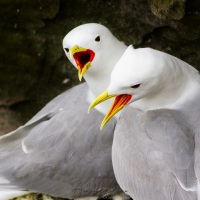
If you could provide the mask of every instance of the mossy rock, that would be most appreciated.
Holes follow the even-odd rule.
[[[161,19],[171,19],[178,20],[182,19],[185,13],[185,0],[148,0],[150,7],[152,11],[155,15]]]

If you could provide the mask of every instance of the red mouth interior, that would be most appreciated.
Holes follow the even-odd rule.
[[[124,106],[131,100],[132,96],[133,95],[124,94],[116,96],[116,98],[115,98],[113,106],[111,111],[112,113],[114,109],[115,110],[122,105]]]
[[[73,56],[77,65],[80,69],[81,72],[82,70],[82,69],[86,63],[91,62],[92,62],[92,61],[94,58],[95,54],[92,50],[88,49],[88,50],[75,53]]]

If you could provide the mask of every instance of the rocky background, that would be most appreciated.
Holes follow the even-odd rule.
[[[51,99],[63,91],[79,83],[77,77],[77,72],[68,61],[64,54],[62,47],[62,39],[71,29],[81,24],[92,22],[100,23],[106,26],[121,40],[128,44],[132,44],[136,47],[151,47],[169,53],[178,57],[200,70],[200,0],[91,0],[36,0],[32,1],[22,0],[0,0],[0,37],[1,41],[0,56],[0,134],[4,134],[16,128],[24,123],[29,119]]]

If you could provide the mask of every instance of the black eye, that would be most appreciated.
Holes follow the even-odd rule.
[[[95,41],[99,42],[100,40],[100,36],[97,36],[95,39]]]
[[[141,86],[139,85],[141,84],[135,84],[137,85],[132,85],[131,88],[135,89]]]
[[[64,48],[67,53],[69,52],[69,49],[68,48]]]

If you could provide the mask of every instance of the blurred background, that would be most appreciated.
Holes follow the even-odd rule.
[[[200,0],[105,0],[36,0],[32,1],[22,0],[1,0],[0,3],[0,39],[1,43],[0,54],[0,134],[6,133],[14,129],[23,124],[28,120],[51,99],[63,91],[79,83],[76,70],[68,61],[62,48],[62,40],[69,31],[78,25],[91,22],[101,23],[109,28],[117,38],[123,41],[127,44],[133,44],[136,48],[141,47],[151,47],[166,52],[184,60],[198,69],[200,69]]]

